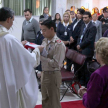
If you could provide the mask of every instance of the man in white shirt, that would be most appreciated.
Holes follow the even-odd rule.
[[[94,25],[95,25],[97,29],[97,33],[95,38],[95,42],[97,42],[102,36],[102,23],[96,19],[98,18],[97,15],[98,14],[93,14],[92,17],[92,21]]]
[[[37,81],[35,76],[34,67],[39,65],[40,61],[40,52],[42,52],[43,48],[44,47],[40,46],[37,48],[31,53],[25,49],[21,43],[15,37],[10,34],[9,33],[8,31],[13,24],[14,18],[14,11],[9,8],[4,7],[0,9],[0,108],[34,108],[36,104],[38,92],[38,88]],[[27,42],[23,41],[22,43],[24,44]]]

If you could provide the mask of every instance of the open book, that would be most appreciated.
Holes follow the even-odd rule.
[[[39,45],[32,43],[28,42],[25,44],[25,48],[28,49],[29,48],[33,50],[37,47],[41,45]]]

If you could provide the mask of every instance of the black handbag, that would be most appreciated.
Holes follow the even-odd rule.
[[[99,68],[100,68],[100,64],[98,63],[96,59],[92,59],[94,60],[88,62],[87,64],[87,68],[90,73],[92,73]]]

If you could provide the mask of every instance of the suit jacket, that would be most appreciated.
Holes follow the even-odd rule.
[[[82,34],[85,24],[83,24],[81,28],[81,32],[77,42],[77,45],[80,45],[80,48],[83,50],[80,52],[88,57],[93,57],[94,53],[94,44],[97,31],[96,27],[90,20],[90,22],[87,27],[83,36],[82,42],[80,44],[80,38]]]
[[[57,29],[57,33],[56,31],[58,37],[62,40],[65,41],[69,41],[70,40],[71,32],[71,24],[67,26],[66,33],[67,31],[67,35],[64,35],[65,30],[65,26],[60,22],[58,25]]]
[[[36,44],[41,45],[44,38],[40,31],[38,31],[37,35]]]
[[[99,16],[98,19],[100,21],[102,17],[103,19],[104,15],[103,14]]]
[[[104,34],[103,37],[108,37],[108,29],[107,29]]]
[[[71,36],[73,37],[74,41],[75,42],[71,44],[70,47],[71,48],[76,50],[76,47],[79,34],[80,36],[81,28],[82,24],[84,24],[83,20],[81,19],[75,27],[73,31],[73,28],[74,26],[77,21],[77,19],[74,19],[76,20],[72,23],[71,28]]]
[[[96,72],[93,72],[88,83],[87,88],[87,94],[86,92],[83,96],[83,103],[86,108],[108,108],[108,66],[106,65],[104,66],[103,66],[95,71]]]
[[[96,24],[95,25],[97,29],[97,33],[95,38],[95,42],[97,42],[102,36],[102,23],[100,21],[96,20]]]
[[[40,15],[39,19],[42,18],[44,18],[44,15]],[[50,16],[49,15],[48,20],[52,20],[52,17]]]
[[[108,28],[108,23],[104,23],[106,24],[102,24],[102,36]]]

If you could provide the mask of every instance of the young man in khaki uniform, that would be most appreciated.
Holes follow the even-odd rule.
[[[60,71],[62,66],[63,66],[63,61],[65,57],[65,53],[66,49],[64,43],[57,37],[56,33],[56,29],[55,24],[54,22],[50,20],[48,20],[44,21],[41,25],[42,25],[41,28],[43,36],[45,37],[42,43],[42,44],[44,47],[44,51],[41,57],[42,69],[41,85],[42,99],[42,108],[61,108],[60,101],[60,91],[59,87],[60,89],[61,79],[61,75]]]

